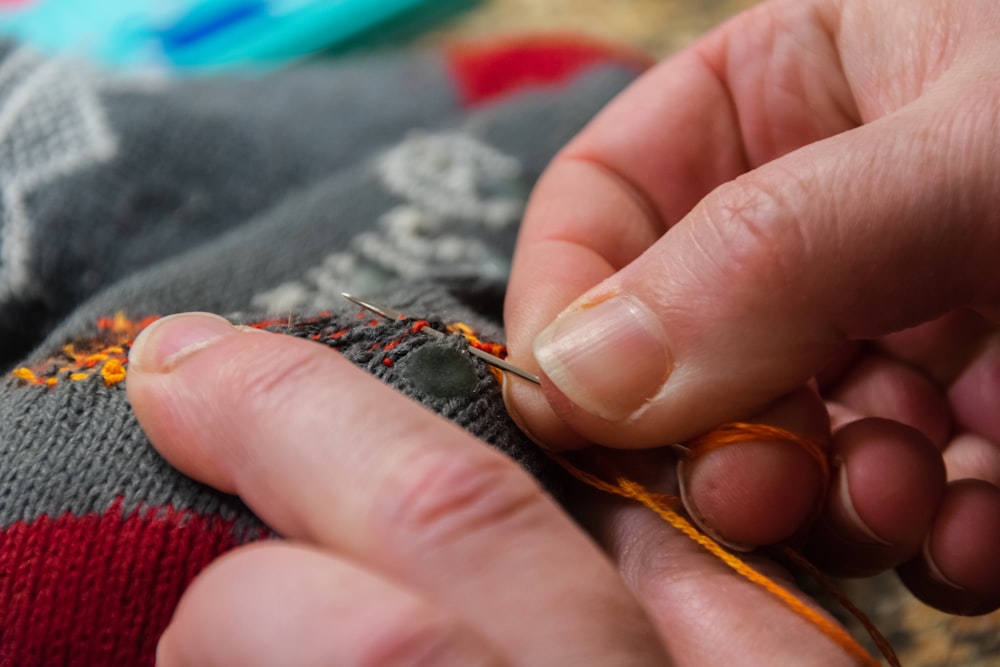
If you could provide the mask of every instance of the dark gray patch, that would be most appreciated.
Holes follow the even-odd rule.
[[[423,346],[408,354],[400,369],[403,375],[415,389],[423,393],[440,398],[453,398],[467,395],[476,388],[478,381],[477,373],[472,361],[466,353],[455,348],[432,344]]]

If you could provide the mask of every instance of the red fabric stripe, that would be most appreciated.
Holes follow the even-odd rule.
[[[166,626],[184,589],[198,572],[218,556],[236,546],[232,522],[169,508],[148,508],[123,516],[121,499],[102,515],[42,517],[30,523],[19,522],[0,531],[0,665],[24,667],[153,665],[156,642]]]
[[[452,76],[459,86],[464,104],[474,106],[492,102],[508,94],[528,87],[549,86],[564,82],[590,67],[601,64],[620,64],[640,71],[652,64],[652,60],[639,52],[578,37],[545,37],[512,39],[495,42],[455,45],[449,48],[447,54]]]

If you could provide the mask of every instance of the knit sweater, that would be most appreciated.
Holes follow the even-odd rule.
[[[527,193],[548,160],[636,71],[635,59],[587,44],[531,42],[375,55],[314,63],[265,75],[183,80],[114,75],[82,62],[53,59],[12,43],[0,47],[0,346],[4,373],[0,396],[0,666],[147,665],[185,585],[212,559],[248,541],[277,537],[238,500],[176,473],[151,447],[125,400],[129,346],[140,329],[158,316],[189,310],[215,311],[234,321],[317,340],[516,459],[558,493],[558,478],[506,416],[492,372],[463,351],[464,339],[424,336],[419,319],[441,329],[462,321],[483,341],[502,343],[500,312],[513,244]],[[377,319],[339,297],[344,290],[369,297],[412,316],[399,322]]]

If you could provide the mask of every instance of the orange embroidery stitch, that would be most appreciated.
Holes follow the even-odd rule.
[[[452,333],[457,333],[461,335],[474,347],[502,359],[507,358],[507,349],[505,345],[494,343],[485,342],[479,339],[472,328],[462,322],[456,322],[447,326],[447,330]]]
[[[34,372],[27,368],[21,367],[16,369],[11,373],[17,378],[27,382],[35,382],[38,380]]]
[[[506,359],[508,353],[506,345],[485,342],[478,338],[473,329],[467,325],[461,322],[456,322],[446,326],[447,331],[451,333],[456,333],[464,337],[471,346],[488,353],[501,359]],[[498,382],[502,385],[504,376],[503,371],[493,366],[488,366],[488,369]]]
[[[74,382],[83,381],[99,373],[106,386],[114,386],[126,378],[127,354],[135,335],[159,317],[153,316],[135,321],[128,319],[121,311],[113,317],[102,317],[97,320],[98,333],[90,339],[77,340],[64,346],[58,354],[33,368],[22,367],[14,369],[12,375],[27,384],[54,388],[63,379]]]
[[[120,382],[125,379],[126,373],[124,363],[118,359],[109,359],[104,365],[101,370],[101,374],[106,386],[111,386]]]
[[[417,320],[411,327],[411,332],[415,334],[419,332],[423,329],[430,326],[430,323],[426,320]]]

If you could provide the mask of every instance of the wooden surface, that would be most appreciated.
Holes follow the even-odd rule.
[[[756,0],[484,0],[474,9],[456,17],[426,39],[476,38],[529,33],[575,33],[631,45],[657,58],[664,57],[688,44],[699,35],[734,14],[754,4]],[[908,667],[985,667],[1000,664],[1000,613],[974,618],[948,616],[932,610],[914,599],[890,573],[874,579],[842,582],[842,589],[867,613],[895,647],[903,664]],[[853,622],[846,620],[856,636],[863,637],[863,631]],[[840,619],[845,615],[833,605],[828,605]]]
[[[629,44],[657,58],[670,54],[726,18],[754,4],[757,0],[483,0],[473,10],[462,14],[432,35],[432,39],[441,34],[473,38],[496,35],[553,32],[582,34],[611,41]]]

